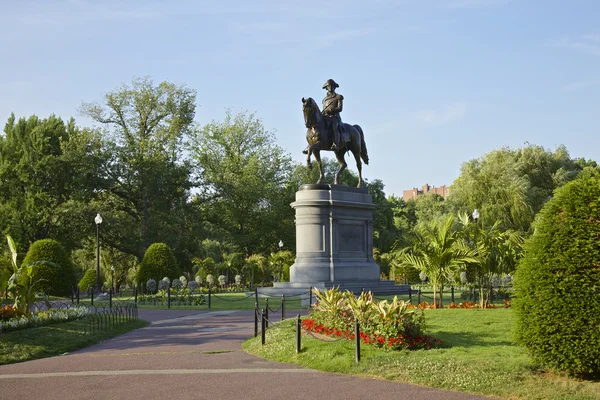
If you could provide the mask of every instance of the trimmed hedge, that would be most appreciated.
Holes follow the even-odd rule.
[[[181,275],[175,258],[169,247],[164,243],[153,243],[146,251],[139,269],[138,274],[137,282],[147,282],[149,279],[153,279],[158,282],[163,278],[167,277],[171,280],[177,278]]]
[[[517,316],[516,338],[518,342],[526,346],[536,361],[546,368],[581,377],[600,377],[600,175],[596,170],[585,169],[579,177],[556,191],[553,199],[547,202],[541,211],[535,226],[535,233],[525,244],[524,256],[517,269],[514,282],[516,298],[513,302]]]
[[[94,269],[87,269],[84,274],[78,285],[79,289],[84,292],[89,290],[91,288],[95,287],[96,281],[96,270]],[[102,286],[102,274],[100,274],[100,283]]]
[[[43,239],[35,242],[31,245],[22,265],[27,265],[39,261],[49,261],[56,265],[41,264],[39,266],[35,277],[43,279],[40,285],[40,290],[49,295],[67,297],[71,295],[72,288],[76,281],[75,273],[70,259],[60,243],[52,239]]]

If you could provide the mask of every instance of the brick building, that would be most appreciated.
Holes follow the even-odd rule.
[[[426,183],[421,189],[415,188],[408,190],[403,190],[403,198],[406,202],[411,199],[415,199],[417,196],[422,195],[428,193],[434,193],[439,195],[445,197],[449,194],[449,188],[446,184],[440,187],[431,186]]]

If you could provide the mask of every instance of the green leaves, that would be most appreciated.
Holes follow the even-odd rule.
[[[444,282],[466,264],[477,261],[475,251],[469,248],[462,237],[459,228],[455,224],[455,217],[450,214],[444,218],[420,223],[416,225],[412,234],[409,239],[410,245],[403,249],[396,251],[396,257],[400,265],[410,266],[422,271],[426,274],[434,288],[434,303],[437,303],[437,292],[439,287],[443,292]]]
[[[225,242],[234,243],[248,254],[258,252],[266,254],[270,248],[282,238],[286,241],[293,231],[293,211],[289,206],[295,192],[287,191],[286,185],[292,169],[290,157],[277,145],[273,134],[266,131],[261,122],[253,114],[247,115],[243,113],[234,116],[228,112],[223,122],[211,122],[195,132],[190,143],[190,149],[198,165],[198,173],[201,179],[202,195],[197,198],[199,208]]]
[[[515,277],[516,299],[513,303],[518,317],[516,335],[518,342],[527,348],[535,360],[545,367],[583,377],[600,377],[600,278],[600,249],[598,245],[600,232],[600,173],[591,169],[585,169],[579,177],[556,191],[554,198],[545,205],[540,213],[533,236],[525,243],[523,259],[519,263]]]

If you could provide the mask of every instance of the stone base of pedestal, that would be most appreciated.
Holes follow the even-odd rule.
[[[301,186],[296,195],[296,201],[291,204],[296,213],[296,262],[290,267],[290,283],[275,283],[273,288],[259,288],[259,293],[270,296],[291,295],[308,291],[312,288],[324,288],[339,287],[341,291],[349,290],[357,294],[364,290],[383,295],[408,293],[409,287],[405,285],[396,285],[391,281],[380,281],[380,269],[373,259],[373,210],[375,206],[370,195],[366,189],[335,185],[316,184]]]
[[[302,302],[302,306],[308,307],[308,300],[311,296],[310,291],[315,288],[321,290],[333,288],[338,288],[342,291],[351,291],[357,296],[363,291],[368,292],[372,292],[374,296],[381,296],[409,294],[410,285],[399,285],[392,281],[382,281],[367,283],[360,283],[353,281],[347,282],[336,282],[335,284],[330,282],[314,282],[310,285],[303,283],[281,282],[275,282],[273,287],[265,288],[257,288],[257,292],[259,296],[268,297],[280,297],[284,295],[289,298],[301,298]],[[314,293],[312,297],[314,300]]]

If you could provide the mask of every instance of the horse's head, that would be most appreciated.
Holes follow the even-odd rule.
[[[303,96],[302,100],[303,104],[303,111],[305,122],[307,128],[313,127],[317,123],[318,115],[320,112],[319,108],[316,102],[310,97],[305,99]]]

